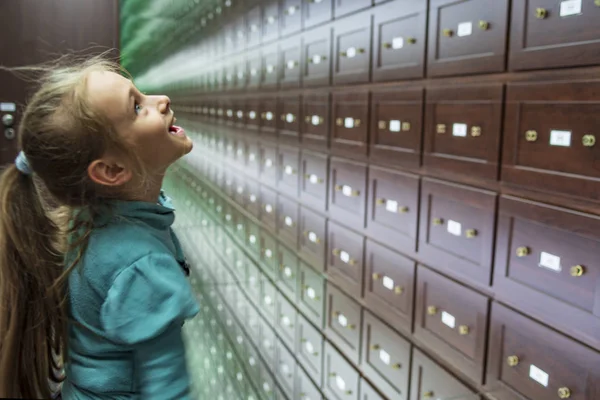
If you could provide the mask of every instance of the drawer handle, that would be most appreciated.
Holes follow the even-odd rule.
[[[471,136],[474,137],[480,137],[482,133],[482,130],[480,126],[473,126],[471,129]]]
[[[575,265],[570,268],[570,275],[574,277],[578,277],[582,276],[585,272],[585,268],[583,266],[579,265]]]
[[[488,21],[484,21],[482,20],[480,21],[479,22],[479,28],[482,30],[489,30],[490,26],[490,23]]]
[[[546,9],[542,8],[537,8],[536,11],[536,18],[539,19],[544,19],[548,16],[548,12]]]
[[[356,197],[360,195],[360,191],[356,190],[351,187],[347,185],[335,185],[334,189],[336,190],[334,191],[342,192],[342,194],[348,197]]]
[[[446,125],[444,124],[437,124],[436,129],[437,134],[445,134],[446,132]]]
[[[394,364],[390,367],[395,370],[400,370],[401,368],[401,364],[397,363]]]
[[[460,325],[459,328],[459,334],[464,336],[469,334],[469,327],[465,325]]]
[[[336,257],[340,258],[341,261],[352,266],[356,264],[356,263],[355,259],[351,258],[349,254],[346,252],[340,249],[335,248],[332,250],[332,254]]]
[[[465,236],[470,239],[475,238],[477,236],[478,232],[476,229],[467,229],[465,232]]]
[[[350,47],[345,51],[339,52],[340,56],[349,58],[353,58],[354,57],[358,54],[363,54],[365,53],[365,49],[364,48],[360,48]]]
[[[584,147],[592,147],[595,145],[596,141],[596,139],[594,135],[584,135],[582,139],[582,143]]]
[[[444,37],[452,37],[454,33],[455,32],[451,29],[443,29],[442,33]]]
[[[428,305],[427,310],[428,315],[432,316],[436,314],[437,314],[438,310],[436,306],[429,306]]]
[[[394,293],[397,295],[399,295],[403,294],[404,290],[404,288],[400,286],[395,286],[394,289]]]
[[[538,135],[537,131],[533,130],[529,130],[525,132],[525,137],[526,141],[530,142],[534,142],[537,141],[538,137]]]
[[[530,254],[530,250],[529,248],[525,246],[521,246],[516,249],[516,255],[519,257],[524,257]]]
[[[362,126],[361,125],[361,120],[359,119],[355,119],[348,117],[344,118],[337,118],[336,121],[336,125],[341,127],[342,126],[349,129]]]
[[[374,280],[378,280],[381,279],[381,274],[377,273],[373,273],[372,275],[372,279]]]
[[[314,64],[319,64],[323,61],[327,60],[327,56],[315,55],[309,59],[309,63]]]
[[[425,399],[429,399],[433,398],[434,394],[434,392],[432,391],[428,391],[423,394],[423,398]]]
[[[304,231],[303,233],[305,237],[307,237],[309,241],[318,244],[321,242],[319,237],[314,232],[310,231]]]
[[[373,345],[369,348],[373,351],[376,351],[380,349],[380,345],[376,344]]]
[[[298,64],[299,63],[293,60],[291,60],[286,63],[287,70],[288,69],[294,69]]]
[[[518,365],[519,363],[519,359],[516,355],[512,355],[508,357],[507,358],[507,363],[510,367],[514,367]]]
[[[444,221],[442,218],[434,218],[433,221],[433,225],[438,226],[443,225]]]
[[[566,399],[570,398],[571,394],[570,389],[566,387],[562,387],[558,389],[558,395],[560,399]]]

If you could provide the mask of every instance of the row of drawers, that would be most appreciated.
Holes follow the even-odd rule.
[[[269,89],[279,87],[316,86],[445,76],[500,72],[506,70],[520,70],[600,64],[600,32],[594,23],[600,15],[600,5],[590,0],[540,0],[533,2],[521,0],[470,0],[457,2],[453,0],[397,0],[368,9],[355,15],[329,22],[336,10],[344,14],[371,6],[371,0],[284,0],[277,19],[278,5],[272,2],[252,5],[247,16],[241,15],[228,23],[222,23],[222,29],[194,43],[196,57],[187,57],[190,71],[180,75],[190,78],[181,89],[185,91],[220,91],[224,89],[239,90],[259,87]],[[293,36],[256,48],[262,41],[269,42],[277,37],[277,21],[281,21],[284,32]],[[304,13],[304,27],[326,24],[298,35],[302,19]],[[201,58],[204,68],[198,68],[197,58]]]
[[[235,233],[264,260],[268,249],[274,272],[283,261],[292,266],[297,265],[296,254],[315,269],[326,272],[332,280],[354,296],[368,296],[369,288],[380,288],[385,278],[409,287],[414,277],[414,259],[490,295],[494,295],[600,350],[600,269],[598,264],[600,221],[598,217],[510,196],[499,196],[494,192],[373,167],[367,167],[340,159],[332,159],[328,175],[326,159],[317,158],[315,164],[304,162],[306,179],[300,194],[301,204],[263,184],[246,177],[225,174],[225,179],[216,179],[217,174],[207,172],[221,169],[209,153],[198,149],[189,160],[201,159],[213,168],[197,169],[241,207],[262,223],[267,229],[253,229],[242,213],[237,213],[232,204],[205,190],[199,196],[210,197],[211,205],[226,226]],[[408,257],[389,251],[377,243],[382,243]],[[284,245],[277,251],[275,234]],[[324,165],[325,171],[316,170],[315,165]],[[329,219],[323,215],[327,206]]]
[[[512,83],[505,88],[502,84],[470,85],[424,89],[397,87],[368,91],[315,92],[311,94],[249,99],[228,98],[223,104],[203,105],[201,100],[191,105],[181,105],[181,118],[189,132],[201,132],[201,144],[219,152],[227,159],[235,161],[250,174],[264,172],[265,162],[277,167],[276,157],[258,153],[256,146],[276,148],[275,142],[320,151],[329,151],[334,155],[409,170],[447,177],[453,180],[483,186],[495,185],[498,180],[513,187],[524,188],[597,203],[600,199],[600,173],[596,164],[599,149],[593,116],[600,110],[600,84],[596,81],[576,82]],[[223,121],[213,121],[203,115],[213,112],[223,114]],[[292,167],[299,162],[292,159]]]
[[[597,390],[587,376],[575,382],[563,368],[550,360],[558,354],[547,349],[560,350],[560,356],[579,354],[577,360],[582,371],[595,371],[600,365],[600,355],[504,307],[494,303],[491,315],[491,329],[486,386],[495,396],[510,396],[506,384],[532,399],[543,398],[556,398],[556,393],[584,396]],[[484,297],[421,266],[418,272],[416,315],[414,337],[441,358],[452,364],[479,386],[483,383],[489,300]],[[326,292],[326,316],[325,333],[382,390],[391,398],[405,398],[409,385],[410,343],[382,323],[368,311],[361,311],[361,306],[329,283]],[[265,277],[261,283],[273,286],[261,292],[262,299],[243,285],[239,286],[256,305],[254,312],[274,326],[282,339],[290,348],[295,349],[299,360],[316,382],[322,382],[326,393],[331,390],[332,398],[348,398],[348,391],[358,393],[348,388],[348,382],[358,385],[358,373],[339,356],[327,354],[322,358],[323,340],[319,333],[285,297],[277,293],[275,286]],[[251,314],[246,312],[246,298],[235,300],[236,287],[225,288],[224,297],[249,329],[261,324],[254,323]],[[455,387],[437,375],[432,381],[424,380],[416,393],[435,392],[437,397],[444,391]],[[210,263],[215,276],[217,287],[222,287],[227,273],[225,268],[215,268],[215,261]],[[226,248],[215,243],[206,243],[206,247],[227,253]],[[233,260],[228,265],[234,275],[239,272]],[[229,281],[249,282],[238,275]],[[438,383],[435,389],[424,387],[428,384]],[[417,389],[414,372],[412,390]],[[213,231],[206,237],[218,237]],[[276,310],[274,315],[269,314],[270,307]],[[548,382],[548,376],[553,376],[552,385]],[[214,224],[216,230],[227,229]],[[445,392],[446,397],[457,394]],[[524,360],[531,365],[522,366]]]

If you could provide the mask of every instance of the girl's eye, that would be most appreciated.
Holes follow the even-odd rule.
[[[141,111],[142,107],[140,104],[136,103],[134,107],[134,111],[137,115]]]

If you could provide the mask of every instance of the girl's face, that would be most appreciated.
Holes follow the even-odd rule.
[[[117,132],[131,145],[150,172],[163,173],[168,166],[192,150],[193,143],[186,135],[183,129],[174,125],[175,121],[173,112],[170,107],[170,99],[165,96],[147,96],[138,91],[131,81],[120,75],[112,72],[92,72],[88,77],[87,89],[92,105],[105,115],[112,121]]]

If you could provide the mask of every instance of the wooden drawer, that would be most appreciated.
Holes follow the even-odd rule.
[[[582,82],[568,82],[525,84],[509,84],[507,91],[507,107],[506,111],[502,176],[502,180],[508,183],[546,192],[554,192],[600,202],[600,173],[597,160],[600,155],[600,147],[596,142],[600,136],[595,133],[597,122],[592,116],[600,112],[600,81],[584,81]]]
[[[600,353],[578,343],[497,303],[493,303],[492,312],[487,383],[498,400],[504,400],[520,398],[543,399],[565,399],[590,400],[596,399],[600,393]]]
[[[296,349],[296,355],[306,371],[317,384],[320,385],[322,381],[323,350],[324,342],[322,334],[307,320],[300,315],[298,317],[298,331]]]
[[[325,305],[325,280],[323,276],[306,264],[301,262],[299,271],[300,275],[299,280],[299,306],[306,317],[318,327],[322,330]]]
[[[261,169],[260,162],[261,157],[259,143],[254,140],[246,140],[246,165],[244,169],[245,173],[253,177],[258,177]]]
[[[261,246],[260,260],[263,271],[273,279],[277,276],[278,267],[277,256],[277,241],[273,236],[263,229],[260,232],[260,248]]]
[[[326,251],[326,218],[303,207],[300,207],[300,230],[301,234],[299,240],[299,255],[313,267],[320,271],[324,270],[325,257]]]
[[[260,117],[260,113],[261,103],[260,99],[256,98],[250,98],[246,100],[246,128],[250,131],[256,131],[259,129],[261,120]],[[227,149],[228,153],[229,155],[229,149]]]
[[[326,343],[325,349],[324,370],[324,385],[323,387],[326,398],[333,400],[358,400],[359,392],[360,375],[350,363],[330,344]]]
[[[600,63],[600,54],[597,50],[600,46],[600,30],[597,21],[600,16],[600,7],[592,1],[579,0],[554,2],[550,0],[527,1],[523,0],[513,0],[510,39],[509,69],[516,70],[591,65]]]
[[[367,213],[367,230],[373,238],[405,254],[412,254],[416,252],[419,205],[420,179],[417,175],[403,173],[377,168],[371,166],[369,170],[369,191]]]
[[[279,195],[278,200],[278,210],[277,219],[278,217],[277,231],[279,239],[290,245],[295,250],[297,249],[299,238],[299,227],[298,223],[299,219],[299,207],[298,203],[283,196]]]
[[[368,239],[366,243],[365,280],[364,299],[367,306],[370,310],[385,320],[394,328],[410,336],[412,332],[413,308],[413,299],[415,276],[415,262]]]
[[[307,28],[327,22],[331,20],[333,16],[333,0],[321,0],[319,1],[307,1],[303,2],[304,10],[304,17],[303,21],[304,25],[304,28]]]
[[[372,4],[372,0],[334,0],[334,16],[336,19],[347,14],[353,13],[359,10],[370,7]],[[369,18],[366,15],[365,18]]]
[[[279,336],[290,348],[294,348],[296,340],[297,320],[297,311],[289,301],[282,295],[278,293],[277,305],[278,309],[277,320],[277,327]]]
[[[277,224],[277,194],[275,191],[268,188],[264,186],[260,186],[260,199],[261,201],[260,218],[263,223],[274,231],[276,230]]]
[[[249,80],[248,67],[247,62],[245,56],[241,56],[236,59],[235,64],[235,71],[236,77],[234,85],[235,90],[244,90],[247,85]]]
[[[256,382],[260,380],[260,370],[258,367],[260,360],[259,354],[257,350],[249,342],[246,348],[246,358],[242,360],[245,368],[248,373],[248,377],[250,381]]]
[[[281,0],[281,21],[280,30],[281,36],[286,36],[300,31],[301,27],[302,19],[302,0]]]
[[[259,227],[248,220],[246,230],[246,245],[248,250],[256,257],[260,257],[261,253],[261,246],[259,234]]]
[[[334,223],[330,220],[328,224],[328,240],[327,244],[328,248],[326,269],[329,280],[333,282],[348,293],[358,298],[362,297],[363,278],[364,268],[364,257],[365,237],[339,225]]]
[[[260,128],[261,136],[269,140],[273,140],[276,134],[277,114],[277,104],[276,99],[270,97],[268,98],[260,98],[259,108]]]
[[[372,77],[373,81],[383,81],[422,78],[424,74],[427,15],[427,3],[413,0],[396,0],[396,1],[376,8],[374,14],[373,47],[372,65],[373,71]]]
[[[244,195],[245,201],[242,202],[246,205],[246,210],[256,218],[258,218],[260,214],[260,191],[259,182],[252,180],[246,180]]]
[[[279,43],[281,73],[280,84],[281,88],[295,88],[300,86],[301,68],[301,35],[296,35]]]
[[[278,100],[278,110],[279,114],[278,125],[278,133],[280,142],[288,143],[297,145],[299,140],[299,133],[301,121],[300,107],[301,105],[301,97],[296,95],[281,97]]]
[[[266,320],[262,320],[261,326],[260,347],[260,353],[267,363],[275,364],[276,360],[276,336],[275,332],[271,326]]]
[[[363,164],[351,162],[334,158],[331,160],[329,206],[331,216],[338,221],[343,221],[347,225],[357,229],[363,229],[365,225],[365,220],[366,200],[367,196],[366,189],[367,167]]]
[[[282,341],[278,341],[278,349],[277,354],[278,361],[276,365],[275,371],[276,378],[285,393],[291,394],[294,390],[295,377],[296,361],[293,355],[286,347]]]
[[[586,343],[600,351],[600,267],[600,217],[580,213],[548,205],[511,197],[501,197],[500,202],[495,263],[494,286],[497,295],[504,302]]]
[[[326,332],[330,340],[334,340],[336,344],[353,363],[358,364],[360,356],[361,331],[362,323],[361,306],[330,283],[327,283],[327,305]]]
[[[278,49],[275,44],[262,49],[261,72],[261,80],[260,87],[264,89],[273,89],[277,87],[278,83],[279,72],[280,70]]]
[[[319,210],[325,210],[327,205],[327,191],[329,166],[328,159],[326,155],[303,151],[301,155],[301,175],[300,197],[303,202]]]
[[[327,92],[314,92],[303,95],[303,110],[304,120],[301,126],[302,143],[303,147],[319,150],[325,150],[328,146],[330,122],[330,94]]]
[[[299,273],[298,259],[295,253],[280,243],[278,246],[278,255],[279,269],[278,278],[276,282],[280,290],[284,292],[292,299],[296,299]]]
[[[481,86],[459,86],[451,88],[433,88],[428,90],[425,123],[425,140],[423,162],[426,170],[439,174],[446,172],[467,183],[476,182],[483,180],[494,181],[498,180],[498,170],[503,91],[502,84]],[[472,2],[462,2],[456,4],[469,4]]]
[[[471,399],[476,400],[481,398],[472,390],[435,363],[420,351],[415,348],[413,349],[411,383],[411,393],[410,400],[420,400],[424,398],[445,399]]]
[[[333,153],[351,158],[364,158],[367,156],[368,142],[369,93],[362,90],[356,90],[352,92],[342,92],[334,93],[333,98],[333,115],[334,125],[332,133],[331,145]]]
[[[420,341],[424,343],[441,358],[455,367],[476,384],[482,384],[484,369],[486,336],[487,338],[489,298],[419,265],[417,276],[417,291],[416,310],[414,334]]]
[[[276,0],[271,0],[263,4],[262,29],[262,42],[266,43],[276,39],[279,37],[279,25],[281,18],[281,14],[279,8],[279,2]]]
[[[296,384],[294,394],[294,399],[307,399],[314,400],[312,399],[320,400],[324,399],[318,387],[301,368],[297,368],[296,373]]]
[[[246,33],[246,47],[253,47],[257,45],[261,42],[262,30],[262,8],[259,4],[254,4],[246,13],[247,28]]]
[[[431,0],[429,14],[429,39],[428,76],[456,75],[499,72],[504,70],[505,63],[509,0],[490,0],[478,1],[470,0],[458,2],[451,0]]]
[[[261,153],[260,174],[261,182],[269,185],[275,187],[277,183],[277,147],[261,143],[260,149]]]
[[[364,317],[361,367],[371,381],[375,383],[385,395],[392,399],[408,399],[411,352],[411,344],[371,314],[365,311]]]
[[[255,346],[260,345],[260,341],[261,319],[262,318],[257,309],[253,307],[248,307],[248,323],[247,328],[250,335]]]
[[[371,55],[371,10],[352,17],[343,19],[335,24],[334,29],[334,65],[333,82],[335,85],[355,83],[364,83],[369,81],[370,77]],[[334,0],[339,3],[358,4],[366,0]]]
[[[382,164],[410,169],[418,169],[421,162],[423,106],[424,92],[422,88],[410,89],[399,87],[393,87],[388,89],[382,89],[372,92],[371,107],[371,128],[369,157],[372,163]]]
[[[420,240],[419,245],[420,260],[429,266],[472,285],[487,290],[490,284],[491,277],[495,227],[495,215],[497,195],[492,192],[434,180],[424,179],[422,183],[421,204]]]
[[[270,323],[274,323],[278,319],[277,309],[278,305],[277,303],[279,299],[277,298],[278,292],[276,288],[272,282],[265,276],[267,275],[262,275],[260,285],[261,283],[261,296],[260,301],[257,305],[259,309]]]
[[[260,371],[260,380],[258,385],[258,391],[261,395],[263,400],[279,400],[277,397],[277,388],[275,378],[269,364],[261,362],[259,367]]]
[[[327,86],[330,84],[331,72],[331,43],[332,29],[330,25],[304,33],[302,45],[302,63],[303,67],[302,74],[302,82],[304,87]],[[324,0],[320,3],[330,3],[331,0]]]
[[[295,148],[290,148],[281,146],[279,147],[278,174],[278,185],[281,191],[294,197],[298,196],[299,182],[300,154],[299,150]]]
[[[375,390],[375,388],[368,383],[365,379],[361,379],[360,386],[360,394],[359,399],[362,400],[386,400],[379,392]]]

